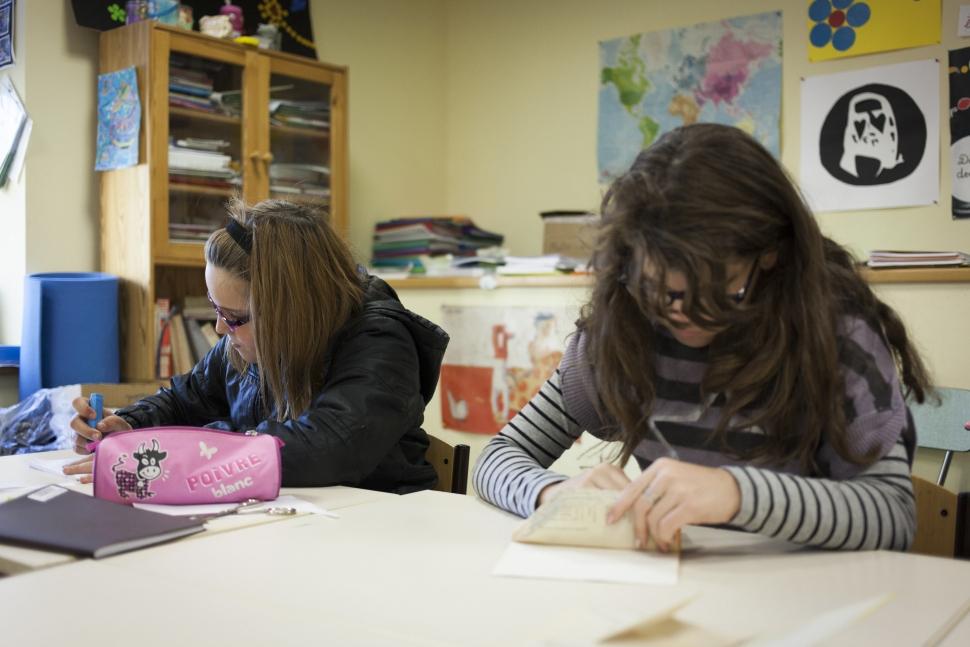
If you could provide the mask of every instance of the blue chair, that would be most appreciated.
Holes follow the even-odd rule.
[[[954,452],[970,452],[970,432],[964,427],[970,418],[970,390],[958,388],[937,387],[936,390],[941,400],[939,406],[931,401],[921,404],[909,403],[916,427],[918,446],[946,451],[937,481],[938,486],[944,485]]]

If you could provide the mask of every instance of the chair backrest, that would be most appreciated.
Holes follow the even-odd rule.
[[[916,501],[917,523],[916,534],[909,552],[944,557],[954,557],[956,552],[958,519],[958,495],[934,483],[916,476],[912,476],[913,484]]]
[[[909,403],[916,427],[918,446],[935,449],[964,452],[970,451],[970,431],[965,430],[964,425],[970,418],[970,390],[958,388],[936,387],[937,392],[941,399],[939,407],[932,400],[923,404]]]
[[[459,494],[465,494],[467,490],[467,485],[470,449],[468,445],[460,444],[454,446],[428,433],[430,444],[425,456],[436,470],[438,481],[434,490]]]

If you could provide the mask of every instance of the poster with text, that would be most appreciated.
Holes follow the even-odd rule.
[[[939,61],[923,60],[803,79],[801,91],[801,135],[800,184],[809,204],[815,211],[839,211],[902,207],[932,204],[939,201]]]
[[[538,391],[559,365],[566,343],[566,338],[574,329],[574,323],[578,316],[578,308],[558,307],[533,308],[526,307],[442,306],[442,325],[452,336],[443,361],[440,382],[443,426],[448,429],[485,434],[496,434]]]
[[[941,0],[807,0],[809,60],[813,62],[940,43],[941,34]]]
[[[780,152],[781,58],[782,24],[779,11],[606,40],[600,43],[600,73],[597,148],[600,183],[608,183],[626,172],[640,151],[648,147],[662,134],[681,126],[698,122],[719,123],[738,127],[752,135],[777,157]]]
[[[951,204],[952,218],[957,219],[970,218],[970,47],[949,51],[949,119],[951,142],[951,171],[952,175]]]

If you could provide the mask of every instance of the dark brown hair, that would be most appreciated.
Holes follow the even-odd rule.
[[[846,443],[845,391],[838,356],[837,332],[841,316],[855,314],[881,333],[890,348],[908,393],[920,403],[929,387],[928,374],[896,313],[877,298],[856,270],[850,254],[824,235],[782,166],[754,139],[734,127],[699,123],[673,130],[639,155],[629,171],[614,182],[602,201],[603,221],[592,263],[597,279],[578,326],[587,336],[587,355],[593,369],[601,414],[623,444],[621,459],[624,463],[642,439],[649,437],[646,421],[656,396],[654,366],[656,326],[666,320],[665,283],[667,271],[683,272],[688,284],[682,310],[694,324],[719,331],[709,349],[710,365],[701,385],[704,394],[722,393],[727,396],[713,441],[722,443],[731,418],[743,410],[750,424],[764,427],[767,443],[745,458],[777,463],[796,461],[809,470],[822,440],[828,441],[843,458],[862,465],[877,457],[852,455]],[[735,260],[753,264],[768,254],[778,255],[773,267],[757,270],[755,286],[740,308],[728,301],[725,263]]]
[[[268,200],[248,207],[238,200],[230,204],[230,215],[252,235],[252,249],[248,254],[224,228],[211,234],[205,248],[206,261],[249,283],[251,320],[253,324],[260,379],[260,391],[266,403],[276,403],[277,419],[295,418],[306,410],[324,378],[324,363],[335,334],[360,308],[363,300],[363,284],[349,248],[332,227],[327,217],[309,206],[278,200]],[[227,344],[230,361],[241,372],[248,368],[242,357]]]

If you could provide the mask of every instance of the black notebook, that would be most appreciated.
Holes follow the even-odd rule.
[[[16,544],[77,555],[99,558],[156,544],[204,530],[204,522],[146,511],[96,498],[52,484],[0,504],[0,542]]]

